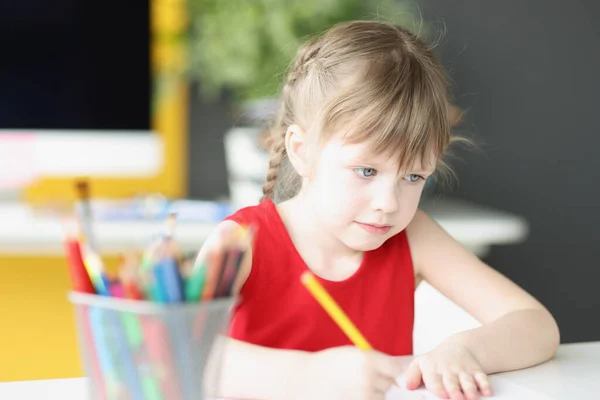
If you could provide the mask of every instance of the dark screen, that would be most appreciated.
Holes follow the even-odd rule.
[[[123,2],[111,1],[57,0],[30,0],[8,1],[0,1],[0,129],[87,129],[91,130],[114,129],[147,130],[150,125],[150,55],[149,8],[148,1],[132,0]]]

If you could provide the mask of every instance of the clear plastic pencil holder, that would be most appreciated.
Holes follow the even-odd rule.
[[[200,400],[212,398],[219,381],[225,340],[218,340],[219,336],[225,336],[235,299],[228,298],[202,303],[161,304],[152,302],[128,300],[71,292],[68,297],[74,305],[79,347],[83,364],[90,386],[91,398],[95,400],[137,400]]]

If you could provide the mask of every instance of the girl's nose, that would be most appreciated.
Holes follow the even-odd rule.
[[[393,213],[397,211],[399,202],[398,200],[399,196],[399,189],[397,184],[392,185],[379,185],[373,188],[372,204],[372,208],[376,211],[381,211],[384,213]]]

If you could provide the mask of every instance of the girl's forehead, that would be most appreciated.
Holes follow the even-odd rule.
[[[342,157],[365,157],[368,155],[373,156],[372,152],[369,147],[366,143],[350,143],[341,139],[335,138],[328,141],[323,150],[328,154],[335,156]]]
[[[344,163],[366,163],[373,165],[384,166],[397,169],[398,165],[398,158],[396,154],[381,152],[378,153],[373,151],[373,146],[368,143],[352,143],[346,142],[340,139],[332,139],[326,144],[322,150],[322,157],[331,158],[333,162],[335,160]],[[435,168],[435,158],[433,155],[426,160],[415,159],[407,169],[422,171],[433,171]]]

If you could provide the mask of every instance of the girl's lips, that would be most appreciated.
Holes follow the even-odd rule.
[[[355,221],[356,224],[368,233],[378,235],[382,235],[388,233],[391,228],[391,225],[372,224],[357,222],[359,221]]]

